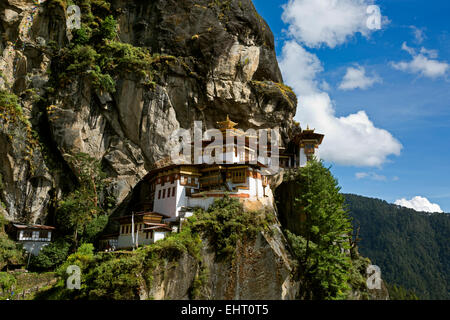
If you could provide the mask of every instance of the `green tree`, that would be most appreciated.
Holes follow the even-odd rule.
[[[255,237],[257,233],[267,227],[273,217],[267,212],[251,212],[245,211],[241,203],[235,199],[227,196],[216,200],[207,210],[197,209],[194,216],[189,219],[193,231],[198,233],[202,232],[208,236],[216,251],[217,258],[222,259],[227,259],[234,256],[236,249],[236,244],[238,239],[244,236],[251,238]]]
[[[86,276],[85,272],[91,263],[95,261],[94,246],[90,243],[83,243],[77,250],[76,252],[68,256],[65,262],[59,266],[56,272],[62,279],[62,286],[65,287],[65,284],[69,275],[67,272],[68,267],[74,265],[78,266],[82,274],[81,281],[82,290],[86,289]]]
[[[68,255],[70,247],[69,243],[59,238],[58,240],[46,246],[41,250],[37,256],[31,256],[30,263],[30,268],[40,271],[45,270],[53,269],[65,261]]]
[[[0,288],[2,292],[2,294],[9,293],[16,284],[17,282],[16,278],[12,275],[7,273],[8,272],[0,272]]]
[[[77,248],[80,239],[85,242],[90,241],[95,238],[98,233],[102,231],[107,222],[106,212],[113,205],[113,198],[108,196],[106,190],[107,185],[106,176],[101,167],[100,161],[84,153],[80,153],[73,156],[66,155],[78,179],[78,188],[69,194],[59,202],[57,212],[57,221],[61,230],[73,233],[73,240]]]
[[[388,288],[390,300],[420,300],[417,296],[414,291],[405,289],[404,287],[395,285],[392,286],[388,285]]]
[[[83,243],[77,250],[76,252],[68,256],[65,262],[57,269],[57,273],[64,279],[68,277],[66,272],[67,268],[71,265],[77,265],[82,271],[88,267],[91,262],[95,259],[94,248],[93,244],[89,243]]]
[[[100,25],[99,31],[99,35],[101,39],[103,39],[114,40],[117,36],[117,22],[114,18],[113,16],[109,16],[104,19]]]
[[[11,266],[15,266],[24,264],[25,258],[24,252],[14,241],[9,239],[7,235],[3,233],[0,233],[0,270],[6,267]]]
[[[7,223],[7,221],[0,212],[0,270],[6,267],[11,266],[15,266],[19,265],[24,264],[25,260],[24,250],[22,250],[21,246],[17,244],[12,240],[8,236],[5,232],[5,226]]]
[[[351,232],[351,224],[348,216],[344,208],[344,197],[339,193],[340,189],[337,181],[332,175],[329,169],[325,168],[321,162],[311,161],[307,166],[286,174],[286,180],[295,184],[296,195],[294,201],[298,217],[302,222],[300,230],[297,234],[287,231],[287,235],[299,264],[301,283],[300,295],[307,299],[341,299],[346,298],[348,291],[349,271],[351,264],[351,259],[347,252],[350,248],[349,239]]]
[[[95,243],[98,239],[99,236],[103,231],[107,225],[109,220],[108,215],[104,214],[99,214],[101,215],[96,215],[86,226],[82,235],[83,242],[91,243]]]

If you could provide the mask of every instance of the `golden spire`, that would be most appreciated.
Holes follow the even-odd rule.
[[[227,117],[226,121],[218,122],[216,123],[219,125],[219,129],[234,129],[234,127],[239,123],[236,123],[230,120],[229,115],[227,115]]]

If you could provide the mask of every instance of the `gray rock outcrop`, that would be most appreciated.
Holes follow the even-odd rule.
[[[82,152],[102,161],[105,165],[114,185],[114,194],[120,203],[145,174],[154,162],[168,156],[173,146],[169,141],[170,133],[180,128],[191,129],[195,120],[203,121],[205,128],[212,128],[228,115],[243,129],[254,128],[279,128],[285,140],[288,136],[296,109],[296,96],[291,92],[283,89],[281,75],[276,58],[273,35],[264,20],[259,16],[250,0],[215,2],[205,0],[199,1],[140,1],[112,0],[110,12],[114,12],[119,25],[118,36],[121,42],[149,48],[151,52],[173,57],[175,62],[167,64],[165,72],[157,74],[154,88],[145,87],[134,73],[124,73],[114,79],[116,83],[115,93],[98,92],[85,76],[75,77],[70,85],[63,88],[49,82],[55,53],[51,46],[66,47],[69,41],[64,8],[49,0],[40,4],[25,0],[5,0],[0,5],[0,34],[0,89],[9,90],[21,98],[21,105],[35,131],[49,133],[40,140],[58,154],[58,161],[67,162],[66,156]],[[9,219],[23,219],[45,222],[52,195],[57,198],[63,188],[62,183],[69,183],[71,176],[54,169],[38,151],[33,164],[41,169],[38,177],[28,173],[28,164],[10,151],[14,142],[6,137],[4,128],[0,128],[2,136],[0,158],[4,189],[0,187],[0,198],[6,207],[6,214]],[[34,94],[46,98],[35,102],[31,97],[30,88]],[[52,92],[47,91],[53,85]]]

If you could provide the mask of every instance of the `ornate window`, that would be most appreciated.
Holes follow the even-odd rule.
[[[40,230],[40,234],[39,237],[42,238],[48,238],[48,231],[42,230],[41,232]]]
[[[315,149],[315,145],[313,144],[306,144],[305,147],[305,153],[308,154],[314,154]]]
[[[245,183],[246,179],[246,170],[244,169],[240,169],[242,170],[235,170],[231,171],[232,181],[234,183]]]

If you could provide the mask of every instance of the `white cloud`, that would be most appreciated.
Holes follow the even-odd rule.
[[[422,47],[420,51],[421,54],[426,55],[431,58],[436,59],[438,57],[438,53],[437,50],[429,50],[423,47]]]
[[[358,172],[360,173],[356,173],[355,176],[358,179],[363,179],[368,177],[369,175],[368,173],[364,172]]]
[[[423,29],[418,28],[415,26],[410,26],[410,27],[412,30],[415,38],[415,42],[418,44],[420,44],[425,40],[426,36]]]
[[[434,78],[444,76],[449,68],[449,64],[436,60],[437,56],[437,50],[429,50],[422,47],[418,53],[412,48],[408,47],[406,43],[402,43],[402,49],[406,51],[411,55],[413,59],[411,61],[391,62],[392,67],[398,70],[418,74],[425,77]]]
[[[316,55],[310,53],[294,41],[287,41],[283,48],[279,63],[286,83],[291,86],[299,97],[299,104],[297,118],[305,128],[307,124],[326,135],[320,150],[320,154],[323,159],[344,165],[367,166],[381,166],[390,154],[399,155],[402,148],[402,146],[387,130],[376,128],[364,110],[344,117],[336,117],[333,103],[328,93],[320,91],[320,82],[316,80],[316,75],[323,70],[322,64]]]
[[[405,198],[400,199],[395,201],[395,204],[401,206],[416,210],[416,211],[429,212],[443,212],[443,211],[438,204],[434,204],[430,202],[427,198],[419,196],[416,196],[410,200],[406,200]]]
[[[364,67],[358,65],[355,67],[349,67],[339,86],[339,89],[344,90],[353,90],[358,88],[361,89],[366,89],[370,87],[376,83],[381,82],[381,80],[376,74],[371,77],[366,75],[366,71]]]
[[[383,175],[380,175],[376,173],[372,172],[359,172],[355,174],[355,176],[358,180],[367,178],[372,180],[379,181],[387,181],[387,177]]]
[[[316,55],[309,52],[297,43],[294,41],[287,41],[283,46],[281,59],[279,59],[279,64],[284,76],[284,80],[294,88],[296,89],[297,93],[301,96],[320,92],[318,88],[320,83],[316,79],[316,75],[324,70],[320,61]]]
[[[412,56],[416,54],[414,49],[408,46],[406,42],[403,42],[402,44],[402,48],[401,46],[402,50],[403,50],[407,52],[411,55],[412,55]]]
[[[324,91],[329,91],[331,88],[329,84],[324,80],[323,80],[320,85],[319,88]]]
[[[299,42],[304,44],[309,47],[319,47],[322,45],[326,45],[332,48],[343,43],[356,33],[360,33],[364,36],[368,36],[372,30],[367,27],[369,16],[367,10],[368,6],[373,4],[374,0],[290,0],[284,7],[282,18],[285,23],[289,24],[288,33]]]

